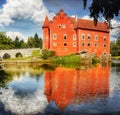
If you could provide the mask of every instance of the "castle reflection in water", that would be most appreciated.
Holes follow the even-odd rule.
[[[55,104],[62,110],[63,110],[67,107],[72,104],[76,104],[87,103],[91,101],[96,101],[96,99],[108,97],[109,93],[109,82],[110,66],[103,67],[100,65],[94,68],[91,68],[84,70],[70,69],[62,67],[63,68],[59,67],[54,70],[56,71],[50,71],[45,72],[45,94],[47,98],[48,102],[54,101]]]

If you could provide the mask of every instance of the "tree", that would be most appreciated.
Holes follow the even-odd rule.
[[[120,0],[93,0],[91,6],[89,7],[90,11],[90,16],[94,18],[95,26],[97,24],[99,16],[99,14],[102,14],[103,16],[107,21],[110,25],[111,27],[110,20],[114,18],[114,17],[119,15],[120,7]],[[84,4],[84,8],[85,6],[86,8],[87,0],[83,0]]]
[[[37,33],[36,32],[34,36],[35,42],[35,47],[40,47],[40,41]]]
[[[16,49],[20,48],[20,44],[19,39],[16,35],[15,41],[14,39],[14,44]]]
[[[111,41],[110,46],[110,51],[113,57],[114,56],[120,56],[120,38],[116,38],[118,39],[115,41]]]
[[[35,39],[33,37],[29,37],[27,43],[28,48],[35,48]]]
[[[40,47],[42,50],[42,38],[40,38]]]
[[[19,43],[20,47],[21,48],[27,48],[27,44],[25,43],[23,39],[22,40],[21,39]]]
[[[12,39],[6,36],[5,32],[0,32],[0,49],[10,49],[14,48],[14,45]]]

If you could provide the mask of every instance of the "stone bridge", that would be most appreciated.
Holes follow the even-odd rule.
[[[0,50],[0,57],[3,58],[15,58],[20,56],[25,57],[27,57],[32,56],[32,52],[36,50],[40,50],[40,48],[30,48],[28,49],[16,49],[4,50]]]

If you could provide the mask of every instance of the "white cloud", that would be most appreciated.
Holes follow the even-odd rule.
[[[115,37],[115,38],[119,36],[120,36],[120,21],[114,20],[115,19],[111,20],[112,28],[114,28],[110,30],[110,35]]]
[[[82,19],[91,20],[92,20],[94,19],[89,17],[91,16],[86,15],[82,17]]]
[[[49,13],[49,12],[45,5],[44,5],[42,0],[7,0],[6,4],[4,4],[2,9],[0,11],[0,26],[6,25],[6,26],[10,24],[10,23],[14,23],[14,19],[16,18],[20,19],[18,18],[22,19],[20,18],[24,19],[28,19],[32,20],[36,23],[40,23],[40,22],[44,21],[45,16],[48,15],[50,17],[51,17],[55,14],[53,13]]]
[[[27,41],[27,37],[22,34],[23,33],[18,32],[14,32],[8,31],[10,32],[6,32],[6,35],[12,39],[15,40],[16,36],[20,39],[18,40],[22,40],[22,39],[26,42]]]
[[[39,112],[43,113],[48,103],[46,98],[44,94],[44,90],[38,89],[35,93],[34,95],[27,96],[22,98],[16,95],[15,94],[14,90],[12,89],[3,89],[2,94],[0,96],[0,100],[4,105],[7,112],[8,109],[8,111],[10,110],[13,114],[22,115],[27,115],[25,114],[29,115],[27,114],[31,115],[36,114]],[[9,94],[9,99],[8,97]]]

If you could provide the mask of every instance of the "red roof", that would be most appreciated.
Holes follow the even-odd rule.
[[[109,27],[106,22],[98,22],[96,26],[95,27],[94,21],[90,20],[87,20],[78,18],[78,19],[71,17],[69,17],[69,18],[72,24],[73,23],[75,26],[75,28],[85,29],[94,30],[100,31],[109,32]]]
[[[43,26],[44,27],[49,27],[49,21],[48,16],[46,16]]]
[[[71,21],[69,22],[75,25],[73,26],[77,29],[81,29],[94,30],[98,31],[109,32],[109,25],[108,27],[107,23],[103,22],[99,22],[98,21],[97,26],[95,26],[94,21],[90,20],[88,20],[72,17],[66,17]],[[49,22],[50,24],[48,17],[49,16],[46,16],[43,26],[44,27],[49,27]],[[56,15],[56,16],[53,17],[56,18],[57,18],[57,15],[60,15],[67,16],[67,15],[62,8]]]

